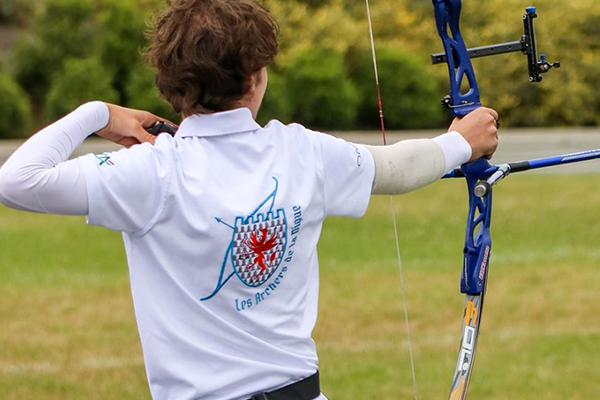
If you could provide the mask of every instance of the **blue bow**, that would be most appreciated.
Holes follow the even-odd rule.
[[[490,233],[492,206],[492,183],[487,183],[492,176],[497,181],[510,171],[511,166],[493,166],[485,159],[480,159],[472,163],[463,165],[460,169],[449,175],[453,177],[466,177],[469,193],[469,210],[466,233],[461,290],[466,296],[463,324],[463,330],[456,367],[449,396],[449,400],[463,400],[466,396],[474,361],[490,261],[492,243]],[[530,82],[542,81],[542,75],[551,69],[560,67],[560,63],[548,63],[545,56],[538,59],[536,46],[534,24],[537,13],[535,7],[529,7],[523,17],[525,33],[519,41],[471,49],[467,48],[460,32],[461,0],[433,0],[437,28],[445,49],[445,53],[432,55],[433,64],[445,62],[448,64],[450,81],[450,94],[441,101],[455,117],[463,117],[481,106],[480,94],[471,58],[520,51],[527,56]],[[463,86],[468,86],[468,90],[462,91]]]

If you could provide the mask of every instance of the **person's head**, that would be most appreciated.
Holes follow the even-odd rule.
[[[247,105],[256,115],[266,88],[266,67],[272,62],[278,51],[278,25],[267,9],[254,0],[169,0],[169,8],[159,16],[155,30],[152,35],[152,42],[146,51],[146,58],[156,70],[156,84],[162,96],[179,112],[186,116],[199,113],[210,113],[228,110]]]

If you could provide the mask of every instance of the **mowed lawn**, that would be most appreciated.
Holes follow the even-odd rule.
[[[476,363],[468,399],[546,399],[591,399],[600,396],[600,175],[527,175],[510,177],[495,190],[491,269]],[[0,400],[150,399],[134,317],[123,248],[120,234],[86,226],[83,219],[26,214],[0,207]],[[321,261],[321,311],[315,337],[320,351],[323,392],[332,400],[414,399],[388,197],[374,197],[366,218],[355,220],[337,218],[327,221],[319,249]],[[420,399],[446,399],[457,356],[464,297],[459,291],[467,197],[463,181],[442,181],[417,193],[395,198]]]

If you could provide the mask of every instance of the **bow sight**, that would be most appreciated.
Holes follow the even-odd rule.
[[[510,42],[468,49],[469,58],[475,58],[491,56],[521,51],[528,59],[529,80],[533,83],[541,82],[543,78],[542,74],[549,72],[553,68],[560,68],[560,62],[548,62],[545,54],[542,54],[539,59],[536,46],[536,39],[534,21],[538,16],[536,7],[528,7],[523,17],[524,27],[524,34],[519,41]],[[447,96],[442,101],[443,105],[452,109],[464,106],[473,105],[468,102],[460,102],[463,104],[453,104],[452,96]],[[431,54],[432,65],[449,62],[445,53]],[[452,65],[459,65],[458,54],[455,47],[452,52],[455,59]]]

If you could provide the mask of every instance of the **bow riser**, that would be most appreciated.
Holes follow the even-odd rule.
[[[479,91],[474,70],[470,60],[469,54],[460,31],[460,20],[462,5],[461,0],[433,0],[435,12],[437,29],[445,48],[450,77],[450,95],[442,100],[443,104],[449,108],[453,116],[458,117],[463,117],[481,106]],[[467,92],[463,93],[461,88],[466,77],[469,87]]]
[[[467,223],[464,252],[463,273],[461,284],[461,292],[470,295],[478,295],[484,293],[491,252],[491,237],[490,233],[492,213],[492,191],[482,198],[475,195],[475,188],[481,181],[490,177],[498,169],[485,159],[481,159],[476,162],[462,166],[462,171],[466,178],[469,194],[469,211]]]

